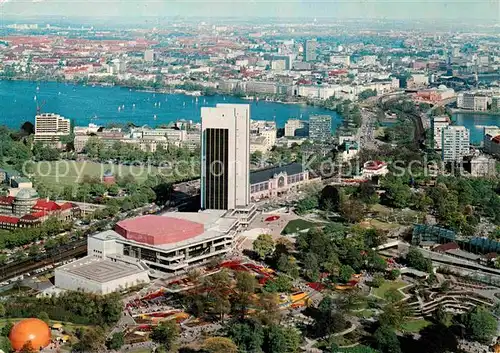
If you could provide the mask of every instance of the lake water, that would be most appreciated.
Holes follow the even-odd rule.
[[[131,122],[137,125],[157,126],[181,119],[187,119],[200,122],[200,108],[204,106],[214,106],[218,103],[243,103],[251,105],[251,119],[256,120],[276,120],[278,126],[283,127],[286,121],[293,117],[307,120],[310,115],[321,114],[332,115],[333,131],[341,122],[341,117],[334,112],[311,106],[292,104],[284,104],[262,101],[256,102],[229,96],[222,96],[198,97],[198,103],[194,97],[181,94],[167,94],[144,92],[118,87],[85,86],[52,82],[0,81],[0,124],[6,125],[11,128],[19,128],[24,121],[33,121],[36,114],[37,102],[42,106],[41,111],[56,113],[68,118],[73,119],[76,125],[87,125],[91,122],[100,125]]]
[[[454,125],[460,125],[464,126],[470,130],[471,134],[471,142],[475,144],[479,144],[483,139],[484,134],[483,129],[484,126],[489,126],[493,125],[500,126],[500,115],[475,114],[473,113],[456,113],[453,117],[454,121]]]

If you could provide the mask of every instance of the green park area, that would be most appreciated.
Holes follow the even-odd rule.
[[[428,321],[423,319],[417,319],[415,320],[409,320],[402,324],[401,329],[403,332],[412,333],[417,333],[421,331],[424,328],[430,325],[432,323]]]
[[[103,163],[99,163],[88,161],[71,161],[62,160],[58,161],[49,161],[37,162],[34,166],[32,175],[50,184],[57,184],[62,186],[67,185],[71,185],[82,181],[84,176],[101,178],[106,171],[111,171],[113,175],[122,177],[126,175],[132,175],[138,181],[144,181],[149,175],[158,173],[158,168],[153,166],[142,166],[120,165]]]
[[[406,286],[407,284],[401,281],[385,281],[381,286],[377,288],[373,288],[373,292],[372,293],[376,296],[380,298],[385,298],[387,293],[390,291],[398,290],[399,289]],[[403,293],[398,292],[396,292],[400,294],[400,298],[398,299],[403,299],[404,297]]]
[[[283,229],[281,234],[286,235],[296,233],[310,228],[317,225],[317,224],[306,220],[300,219],[296,219],[288,222],[288,223]]]
[[[402,224],[413,223],[418,223],[422,219],[423,215],[422,213],[414,210],[406,209],[397,209],[389,207],[380,204],[376,204],[371,206],[371,211],[375,218],[371,221],[379,221],[379,225],[387,227],[396,226],[396,227]]]

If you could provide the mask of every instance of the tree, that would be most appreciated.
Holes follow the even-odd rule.
[[[371,97],[376,96],[377,96],[377,90],[375,89],[366,89],[359,93],[358,98],[361,100],[365,100]]]
[[[275,325],[271,325],[266,331],[263,349],[265,353],[287,353],[287,344],[285,336],[283,331],[280,326]]]
[[[263,259],[272,254],[273,251],[275,246],[274,242],[271,235],[269,234],[260,234],[257,238],[253,243],[253,249],[261,259]]]
[[[318,198],[315,196],[309,196],[305,198],[298,201],[295,207],[295,212],[300,215],[305,214],[319,207]]]
[[[28,256],[30,257],[34,257],[40,254],[40,247],[37,245],[35,244],[31,246],[30,247],[28,251]]]
[[[297,266],[296,259],[292,256],[285,254],[281,254],[278,259],[277,264],[277,269],[289,275],[294,278],[297,278],[299,275],[298,267]]]
[[[379,322],[381,326],[388,326],[397,329],[401,327],[407,317],[411,315],[411,311],[408,306],[403,303],[393,304],[395,303],[389,303],[384,307],[384,311],[379,317]]]
[[[340,203],[340,195],[339,190],[335,187],[330,185],[326,185],[321,192],[319,200],[319,208],[326,211],[337,211],[339,207]]]
[[[115,332],[111,337],[106,343],[106,345],[110,350],[114,350],[119,351],[121,348],[125,343],[125,336],[123,332]]]
[[[387,268],[387,264],[385,260],[373,250],[371,249],[369,250],[368,250],[366,262],[366,266],[369,271],[375,272],[379,272],[383,271]]]
[[[320,270],[318,258],[316,254],[312,252],[308,252],[305,257],[303,262],[304,264],[304,268],[306,276],[312,281],[316,281],[318,279],[319,275],[319,270]]]
[[[7,336],[0,336],[0,350],[6,353],[10,352],[12,351],[12,347],[10,341]]]
[[[277,294],[264,291],[259,297],[258,305],[260,310],[259,315],[260,320],[263,324],[267,325],[274,324],[278,322],[280,317],[279,298]]]
[[[6,313],[6,311],[5,307],[1,302],[0,304],[0,318],[1,318],[5,317]]]
[[[8,337],[12,328],[14,325],[11,321],[7,321],[3,327],[1,328],[0,332],[0,336],[3,336]]]
[[[226,269],[209,276],[204,278],[204,285],[207,289],[208,302],[212,302],[212,311],[218,315],[222,322],[224,319],[224,315],[230,311],[231,305],[229,301],[228,296],[231,290],[231,280]]]
[[[458,341],[453,330],[443,325],[438,323],[439,324],[430,325],[424,328],[419,332],[420,338],[418,342],[420,346],[420,351],[428,353],[458,352]]]
[[[398,289],[394,288],[389,288],[384,294],[384,299],[385,299],[390,303],[394,303],[400,300],[402,295],[401,294]]]
[[[290,326],[287,326],[282,328],[285,339],[286,345],[286,352],[289,353],[295,353],[299,351],[302,338],[300,331],[294,327]]]
[[[40,312],[39,312],[37,316],[38,318],[39,319],[45,322],[45,323],[49,324],[50,320],[49,316],[46,311],[42,311]]]
[[[363,219],[364,215],[364,209],[365,207],[363,203],[357,200],[353,199],[349,199],[341,203],[340,208],[340,213],[347,221],[351,223],[355,223],[359,222]]]
[[[397,208],[405,208],[409,206],[412,197],[412,193],[410,187],[402,182],[401,178],[395,178],[391,177],[384,180],[382,184],[386,191],[384,195],[384,200],[391,206]]]
[[[385,243],[387,239],[386,235],[383,231],[373,228],[369,228],[364,230],[362,234],[364,239],[364,243],[367,248],[373,248],[381,245]]]
[[[151,334],[151,340],[156,343],[164,347],[166,351],[170,351],[173,347],[179,336],[179,331],[176,322],[171,320],[161,322],[159,325],[153,327]]]
[[[230,338],[222,337],[208,337],[203,343],[201,348],[209,353],[218,353],[222,352],[227,353],[238,353],[238,348],[234,342]]]
[[[80,338],[78,343],[73,346],[73,352],[79,352],[83,353],[88,352],[98,352],[105,349],[105,341],[106,337],[105,333],[103,329],[99,327],[95,327],[93,328],[89,328],[85,330]]]
[[[376,191],[375,187],[373,186],[368,183],[361,183],[355,193],[356,197],[361,201],[367,204],[373,204],[377,203],[379,198]]]
[[[415,247],[410,247],[408,254],[406,256],[406,260],[409,266],[421,271],[427,272],[431,272],[432,270],[432,263],[430,259],[424,257],[422,253]]]
[[[264,288],[265,291],[270,293],[285,292],[285,293],[290,291],[292,287],[292,281],[287,276],[283,275],[279,275],[273,280],[269,280],[265,283]]]
[[[246,319],[233,322],[227,326],[228,328],[227,334],[233,341],[238,347],[240,351],[245,352],[260,352],[264,341],[264,332],[261,324],[255,320],[251,319]]]
[[[387,279],[391,280],[395,280],[400,276],[401,272],[395,268],[387,273]]]
[[[345,318],[343,311],[339,311],[336,302],[330,297],[328,296],[323,298],[318,307],[314,315],[315,322],[314,325],[314,335],[317,337],[322,337],[327,336],[333,333],[339,332],[343,330],[347,327],[348,323]]]
[[[373,337],[379,350],[383,353],[400,353],[401,349],[400,344],[394,329],[388,326],[380,326],[375,332]]]
[[[384,283],[384,279],[383,277],[379,275],[375,275],[373,278],[373,279],[369,284],[371,287],[378,288]]]
[[[497,328],[497,322],[495,318],[490,311],[483,307],[478,306],[467,315],[465,323],[467,331],[468,331],[472,339],[482,343],[490,343],[493,338],[496,334]]]
[[[449,312],[445,310],[442,306],[439,306],[437,310],[433,312],[433,317],[436,322],[447,327],[451,326],[453,318],[453,315]]]
[[[257,281],[255,277],[251,274],[248,272],[246,272],[241,271],[236,273],[236,285],[237,289],[241,292],[249,293],[253,294],[257,285]]]
[[[352,277],[355,273],[355,272],[351,266],[347,265],[342,265],[340,268],[339,280],[344,283],[345,283],[349,282]]]

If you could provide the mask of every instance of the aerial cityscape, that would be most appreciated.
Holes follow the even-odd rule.
[[[500,5],[494,1],[302,1],[136,1],[72,2],[0,0],[0,352],[239,353],[500,353]]]

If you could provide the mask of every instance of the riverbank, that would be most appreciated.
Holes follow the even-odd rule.
[[[485,115],[496,116],[500,116],[500,110],[499,112],[491,111],[482,111],[468,110],[462,109],[450,108],[451,113],[454,114],[461,114],[480,115]]]

